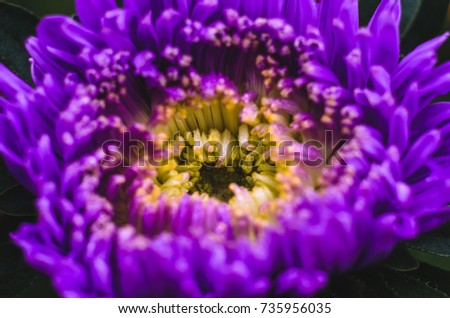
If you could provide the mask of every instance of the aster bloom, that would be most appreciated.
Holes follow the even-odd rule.
[[[49,275],[60,294],[67,297],[231,297],[310,296],[325,286],[331,275],[372,264],[386,256],[398,242],[416,237],[450,220],[450,178],[450,103],[433,101],[450,90],[450,62],[437,66],[436,51],[449,35],[445,34],[424,44],[405,57],[400,57],[399,40],[400,0],[383,0],[367,27],[359,28],[357,0],[171,0],[167,1],[125,0],[120,8],[114,0],[76,0],[79,22],[66,16],[44,17],[35,36],[27,42],[35,88],[26,84],[1,65],[0,69],[0,150],[14,176],[37,197],[38,223],[25,225],[13,236],[31,265]]]

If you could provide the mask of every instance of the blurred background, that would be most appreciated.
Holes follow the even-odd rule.
[[[75,0],[7,0],[3,2],[15,3],[33,12],[38,16],[42,16],[50,14],[66,14],[70,15],[75,12],[75,8],[74,4]]]

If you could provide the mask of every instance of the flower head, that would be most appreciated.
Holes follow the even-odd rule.
[[[411,239],[449,220],[450,170],[450,103],[434,103],[435,98],[450,90],[450,63],[436,66],[436,49],[448,38],[447,34],[425,43],[400,61],[399,36],[400,5],[398,0],[383,0],[366,28],[359,28],[357,0],[255,0],[183,0],[163,1],[125,0],[121,9],[114,0],[76,0],[79,22],[64,16],[45,17],[26,46],[32,57],[32,72],[36,88],[28,86],[4,67],[0,67],[0,150],[14,175],[37,196],[39,222],[23,226],[13,238],[23,249],[30,264],[48,274],[62,296],[148,297],[200,296],[310,296],[326,285],[329,276],[381,260],[401,240]]]

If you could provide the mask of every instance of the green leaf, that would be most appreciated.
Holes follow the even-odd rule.
[[[7,215],[18,216],[28,216],[33,215],[36,213],[34,205],[35,197],[23,187],[18,185],[8,189],[4,192],[0,194],[0,212]]]
[[[447,223],[434,230],[426,236],[432,236],[446,238],[450,239],[450,223]]]
[[[383,263],[382,265],[393,270],[398,271],[405,272],[415,270],[419,268],[419,263],[409,252],[407,248],[399,245]]]
[[[48,277],[39,273],[28,266],[23,258],[23,254],[21,250],[11,242],[10,234],[17,230],[21,223],[34,221],[35,217],[13,217],[0,214],[0,298],[5,297],[56,297],[57,295],[52,286]]]
[[[420,8],[422,4],[422,0],[402,0],[402,14],[400,27],[401,33],[401,38],[405,37],[407,33],[410,29],[413,24],[413,23],[417,17]]]
[[[435,298],[448,297],[449,295],[443,291],[440,290],[434,286],[428,281],[414,275],[414,272],[403,273],[399,272],[387,270],[383,272],[378,272],[380,279],[384,284],[386,288],[390,290],[396,297],[407,298],[422,297],[420,298],[430,297]]]
[[[402,53],[406,54],[406,53],[410,52],[419,45],[443,33],[444,32],[443,27],[447,15],[449,4],[449,0],[434,0],[432,1],[422,1],[423,3],[420,7],[419,11],[416,15],[412,24],[406,34],[403,34],[402,43]]]
[[[6,277],[20,270],[26,266],[22,258],[22,254],[20,250],[15,246],[11,243],[0,243],[0,251],[1,249],[0,258],[0,277]]]
[[[428,285],[441,291],[450,296],[450,272],[435,267],[424,263],[421,263],[420,269],[413,273],[423,281],[426,281]]]
[[[75,12],[75,1],[73,0],[13,0],[6,0],[10,2],[16,3],[25,7],[31,11],[35,14],[39,16],[43,16],[55,14],[62,14],[70,16]]]
[[[413,249],[410,249],[412,255],[418,260],[423,263],[428,264],[436,268],[438,268],[442,269],[446,271],[450,271],[450,257],[446,257],[440,256],[430,253],[417,250]]]
[[[1,194],[7,190],[14,187],[18,185],[18,184],[8,170],[8,169],[3,159],[0,156],[0,194]]]
[[[382,267],[375,267],[340,275],[332,278],[329,285],[317,297],[353,297],[362,297],[366,298],[371,297],[390,297],[448,297],[450,290],[450,273],[430,266],[425,264],[421,264],[420,269],[406,272],[401,272]]]
[[[37,17],[31,13],[17,6],[2,2],[0,2],[0,63],[5,65],[26,81],[31,84],[32,82],[30,71],[29,56],[26,50],[25,44],[26,39],[35,34],[36,27],[39,21]],[[34,204],[34,197],[24,188],[17,183],[8,171],[3,159],[0,158],[0,213],[11,215],[30,215],[35,213]]]
[[[374,267],[342,274],[331,278],[329,285],[317,296],[322,297],[448,297],[450,294],[450,262],[447,269],[437,262],[436,258],[450,260],[450,257],[438,256],[417,250],[406,248],[406,245],[416,243],[416,241],[405,243],[397,248],[386,261]],[[434,252],[440,255],[444,255],[445,248],[438,244],[438,248],[433,244]],[[425,244],[421,242],[418,246],[423,249],[429,250],[429,243]],[[430,261],[427,256],[435,259]],[[417,253],[424,254],[418,256]]]
[[[36,273],[34,277],[29,283],[28,287],[24,289],[21,293],[20,293],[15,297],[28,298],[57,298],[59,297],[52,284],[48,277],[40,273]]]
[[[402,14],[400,28],[401,36],[404,37],[407,33],[411,27],[419,12],[420,7],[422,3],[422,0],[402,0],[401,3],[402,10]],[[381,0],[360,0],[359,3],[360,25],[368,25],[373,15]]]
[[[27,38],[34,34],[39,20],[35,15],[19,7],[6,3],[0,2],[0,63],[3,63],[20,77],[31,84],[32,82],[30,71],[29,57],[24,44]]]
[[[34,201],[35,199],[33,195],[28,192],[25,188],[18,184],[9,172],[5,163],[1,157],[0,159],[0,213],[9,215],[18,216],[24,216],[31,215],[35,214]]]
[[[23,259],[21,251],[16,247],[11,244],[10,247],[0,246],[2,249],[2,253],[0,257],[0,298],[9,297],[57,297],[57,294],[52,286],[49,278],[29,267]]]
[[[450,239],[446,238],[430,236],[423,236],[415,240],[405,243],[405,245],[412,249],[442,257],[450,257]]]
[[[33,196],[16,182],[9,172],[2,158],[0,158],[0,254],[0,297],[11,297],[26,296],[29,291],[33,291],[37,283],[44,277],[26,265],[20,250],[10,242],[10,234],[16,230],[22,222],[30,221],[33,219],[24,216],[34,213]],[[0,2],[0,62],[17,74],[21,78],[31,84],[32,82],[30,71],[29,56],[25,48],[25,40],[34,34],[39,19],[29,12],[16,6]],[[11,217],[4,214],[16,215],[21,217]],[[30,292],[34,296],[39,297],[36,293]],[[39,289],[45,290],[45,287]]]
[[[332,278],[330,284],[317,296],[322,297],[331,297],[344,298],[349,297],[354,298],[356,297],[361,298],[382,297],[387,294],[385,290],[381,290],[370,280],[369,273],[366,269],[366,271],[343,274]]]

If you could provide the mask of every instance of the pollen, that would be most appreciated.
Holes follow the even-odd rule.
[[[304,137],[298,127],[314,127],[311,117],[294,115],[298,112],[296,105],[279,98],[258,97],[256,93],[240,95],[234,86],[222,78],[215,78],[210,80],[202,78],[201,91],[193,90],[180,99],[174,99],[165,104],[156,106],[153,110],[151,126],[152,135],[170,136],[167,143],[159,142],[160,147],[170,147],[169,156],[163,164],[156,168],[149,166],[149,169],[155,169],[154,180],[157,195],[163,195],[175,202],[186,195],[214,201],[226,205],[237,219],[243,217],[250,218],[252,223],[260,225],[273,220],[280,200],[287,197],[286,193],[305,184],[311,184],[309,176],[305,176],[306,181],[288,165],[297,159],[298,155],[295,151],[302,148],[301,143]],[[156,202],[156,195],[149,195],[150,202]]]

